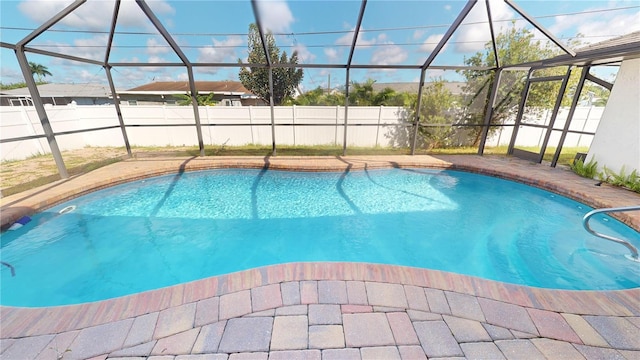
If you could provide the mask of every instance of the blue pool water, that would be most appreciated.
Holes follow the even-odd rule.
[[[343,261],[393,264],[441,270],[528,286],[563,289],[620,289],[640,287],[640,266],[624,257],[629,252],[625,247],[592,236],[582,228],[581,219],[592,208],[557,195],[510,181],[463,172],[416,169],[391,169],[385,170],[316,173],[306,173],[265,170],[214,170],[159,177],[113,187],[78,198],[34,216],[32,221],[20,229],[2,233],[1,259],[15,267],[15,276],[3,265],[1,272],[1,305],[37,307],[87,302],[115,297],[265,265],[307,261]],[[639,233],[608,216],[598,215],[591,221],[595,230],[625,238],[640,246]]]

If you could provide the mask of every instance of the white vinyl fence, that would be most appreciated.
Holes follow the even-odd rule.
[[[585,106],[576,108],[569,130],[572,131],[595,133],[601,118],[605,107]],[[536,127],[520,126],[516,141],[516,146],[531,147],[540,147],[543,142],[546,129]],[[569,108],[560,108],[556,118],[551,136],[549,140],[548,146],[556,146],[559,142],[562,130],[565,126],[569,111]],[[487,141],[486,146],[492,146],[509,145],[513,131],[513,127],[500,127]],[[568,147],[589,147],[593,138],[593,135],[575,133],[568,133],[563,146]],[[547,110],[540,114],[530,117],[525,116],[521,123],[540,125],[548,125],[553,111]],[[507,123],[515,123],[512,121]]]
[[[130,143],[134,146],[198,146],[192,106],[121,106],[122,113]],[[113,126],[117,128],[96,131],[65,134],[56,136],[61,151],[90,147],[108,146],[123,147],[124,143],[115,108],[111,105],[67,105],[63,106],[46,106],[47,115],[55,134],[79,130]],[[270,107],[247,107],[201,106],[199,112],[205,146],[226,145],[230,146],[251,144],[270,145],[272,141]],[[284,125],[275,127],[276,145],[322,145],[343,143],[345,109],[341,106],[280,106],[274,108],[276,125]],[[347,145],[363,147],[380,146],[391,146],[400,128],[396,125],[405,124],[406,111],[401,107],[359,107],[351,106],[348,115],[348,124],[358,124],[347,129]],[[0,136],[3,140],[28,136],[45,134],[34,107],[0,107]],[[50,153],[48,141],[44,138],[2,143],[0,149],[2,161],[23,159],[31,155]],[[578,108],[572,122],[572,130],[595,131],[603,108]],[[529,134],[518,134],[518,146],[534,146],[540,143],[540,132],[533,131]],[[512,129],[507,127],[496,133],[488,142],[488,146],[509,143]],[[592,141],[590,136],[569,135],[564,146],[575,146]],[[555,127],[563,127],[560,115]]]

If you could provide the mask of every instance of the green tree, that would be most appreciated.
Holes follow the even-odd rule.
[[[433,79],[432,82],[425,84],[422,94],[420,113],[420,119],[418,131],[417,147],[427,149],[447,147],[454,145],[454,139],[457,129],[450,125],[455,123],[457,116],[456,104],[458,98],[445,87],[445,81],[441,79]],[[385,137],[390,138],[393,146],[410,146],[414,131],[412,126],[399,127],[390,131]],[[407,96],[408,103],[403,110],[402,114],[406,122],[413,124],[416,117],[416,110],[418,97],[414,95],[412,96]]]
[[[304,93],[299,95],[296,99],[290,99],[292,98],[287,99],[287,105],[301,105],[305,106],[314,105],[320,105],[321,100],[324,96],[324,91],[321,87],[317,87],[316,89],[308,91]]]
[[[526,29],[518,29],[513,24],[507,31],[496,36],[496,45],[501,66],[535,61],[545,58],[553,57],[558,51],[534,39],[534,33]],[[479,70],[463,70],[459,72],[466,78],[466,86],[464,87],[463,106],[465,110],[463,116],[465,124],[483,124],[485,112],[488,108],[489,95],[495,78],[495,72]],[[527,71],[503,71],[490,124],[498,125],[513,117],[516,113],[527,74]],[[559,81],[537,83],[531,87],[527,100],[527,110],[534,114],[541,110],[553,108],[561,83]],[[491,42],[485,44],[485,49],[465,60],[465,64],[469,66],[475,66],[496,67],[496,62]],[[566,67],[536,70],[533,75],[537,77],[543,76],[563,75],[566,71]],[[474,146],[478,145],[481,139],[482,128],[478,126],[469,129],[469,137]],[[490,132],[496,131],[497,127],[491,127]]]
[[[428,149],[448,147],[452,145],[452,137],[455,132],[455,128],[449,125],[454,123],[456,118],[455,109],[455,102],[456,98],[445,86],[445,82],[440,78],[425,85],[423,90],[420,113],[420,126],[418,130],[419,138],[421,147]],[[410,119],[414,119],[416,104],[412,104],[411,108],[412,110]]]
[[[204,95],[196,94],[196,98],[197,100],[198,106],[213,106],[217,104],[217,101],[213,100],[214,94],[212,91],[210,94]],[[183,106],[192,105],[192,97],[188,94],[176,94],[175,96],[178,100],[177,104]]]
[[[377,92],[373,87],[375,80],[371,79],[367,79],[364,83],[352,82],[352,90],[349,95],[349,101],[350,105],[361,106],[407,106],[411,100],[411,95],[408,93],[398,93],[391,88],[387,87]]]
[[[273,68],[273,101],[275,105],[281,105],[286,98],[293,96],[295,90],[299,85],[303,78],[303,70],[300,68],[291,67],[289,68]],[[269,79],[269,70],[265,67],[241,67],[239,74],[240,80],[244,86],[258,96],[268,101],[270,100]],[[267,64],[266,57],[257,25],[252,23],[249,27],[248,42],[248,64]],[[269,32],[265,34],[266,47],[269,53],[272,63],[287,64],[298,64],[298,53],[294,51],[289,59],[285,50],[280,55],[280,49],[276,46],[273,34]],[[242,63],[241,58],[237,62]]]
[[[50,76],[52,76],[51,72],[49,72],[47,67],[41,64],[36,63],[32,62],[29,62],[30,69],[32,74],[35,74],[38,78],[38,82],[43,82],[43,77]]]
[[[375,100],[375,92],[372,85],[376,82],[372,79],[367,79],[364,83],[352,82],[351,85],[352,89],[349,94],[349,104],[357,106],[375,106],[374,102]]]

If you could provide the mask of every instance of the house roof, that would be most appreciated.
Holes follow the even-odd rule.
[[[634,44],[640,44],[640,31],[636,31],[625,35],[599,42],[590,44],[580,48],[576,49],[577,54],[578,53],[600,49],[604,49],[623,45]]]
[[[608,64],[617,63],[623,60],[628,59],[640,58],[640,31],[636,31],[625,35],[600,42],[587,45],[583,47],[576,49],[576,55],[572,56],[568,54],[564,54],[553,58],[530,63],[507,66],[507,68],[526,68],[534,66],[557,66],[574,65],[579,66]]]
[[[190,92],[189,81],[175,81],[173,82],[154,82],[139,86],[134,88],[118,92],[125,94],[147,93],[156,94],[174,94],[178,93],[182,94]],[[200,93],[212,93],[226,94],[253,95],[250,91],[243,86],[241,82],[233,81],[196,81],[194,82],[196,90]]]
[[[93,98],[111,98],[111,92],[108,86],[97,84],[61,84],[49,83],[36,86],[37,87],[41,97],[48,97]],[[4,90],[0,91],[0,95],[8,96],[31,97],[31,95],[27,87],[8,90]]]
[[[397,92],[418,93],[419,83],[417,82],[396,82],[394,83],[376,83],[372,84],[374,91],[378,92],[386,88],[390,88]],[[448,90],[453,94],[461,94],[463,91],[463,86],[466,84],[459,82],[444,82],[444,87]],[[426,82],[425,85],[429,85]]]

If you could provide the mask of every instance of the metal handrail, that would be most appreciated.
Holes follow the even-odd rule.
[[[589,221],[592,216],[599,213],[616,212],[620,212],[640,210],[640,206],[630,206],[628,207],[607,208],[597,209],[593,210],[587,213],[583,218],[583,225],[586,230],[590,233],[598,237],[621,244],[628,248],[632,252],[631,256],[632,260],[639,261],[639,254],[637,248],[631,244],[627,241],[611,236],[604,234],[599,233],[591,229],[589,225]]]

